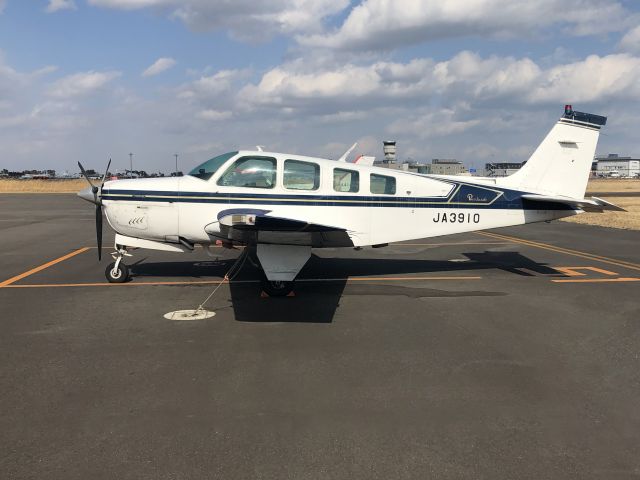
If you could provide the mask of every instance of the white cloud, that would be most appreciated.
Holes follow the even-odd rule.
[[[111,71],[109,72],[102,72],[88,71],[69,75],[58,80],[51,85],[48,90],[48,95],[52,97],[61,98],[71,98],[89,95],[101,89],[114,79],[120,76],[120,72]]]
[[[73,10],[77,9],[77,7],[74,0],[49,0],[49,3],[45,10],[49,13],[56,12],[62,10],[69,10],[69,9]]]
[[[233,97],[238,87],[241,83],[249,74],[249,70],[222,70],[208,76],[201,76],[200,78],[180,87],[178,97],[183,100],[190,100],[201,105],[224,100],[229,101],[233,101]]]
[[[379,62],[368,65],[349,64],[331,69],[305,71],[299,62],[278,66],[265,73],[258,83],[243,86],[237,100],[250,108],[273,108],[323,115],[344,111],[356,111],[384,106],[409,106],[416,103],[427,104],[432,100],[442,101],[450,98],[455,103],[485,104],[498,101],[514,104],[547,104],[553,102],[596,102],[611,98],[626,99],[640,99],[640,84],[636,81],[640,74],[640,58],[625,54],[602,56],[593,55],[576,62],[544,68],[528,58],[520,58],[492,56],[485,58],[470,52],[461,52],[449,60],[436,62],[430,59],[416,59],[407,63]]]
[[[350,11],[343,24],[336,31],[310,35],[306,34],[299,36],[299,42],[307,46],[357,50],[384,50],[435,39],[475,36],[516,37],[531,35],[543,28],[555,26],[569,30],[573,35],[591,35],[609,31],[618,31],[633,22],[619,1],[583,0],[511,0],[507,2],[503,0],[405,0],[401,1],[387,0],[365,0]]]
[[[401,159],[411,156],[415,160],[456,157],[479,166],[484,159],[523,161],[562,112],[563,103],[572,103],[576,109],[611,116],[600,148],[635,155],[637,151],[637,133],[633,128],[640,120],[640,115],[626,105],[640,101],[639,78],[640,57],[629,54],[591,56],[574,60],[500,56],[461,52],[447,59],[419,58],[409,61],[381,61],[379,56],[363,56],[341,65],[316,56],[300,58],[277,65],[257,77],[251,70],[225,70],[200,75],[174,88],[157,89],[140,95],[115,80],[120,73],[90,71],[67,76],[51,83],[51,67],[29,72],[19,72],[0,59],[0,117],[0,142],[15,154],[1,168],[35,167],[74,168],[74,161],[91,152],[114,159],[117,168],[124,168],[129,150],[135,152],[140,166],[150,171],[171,169],[176,150],[185,169],[219,152],[260,144],[270,149],[337,158],[357,139],[361,142],[355,152],[380,156],[382,139],[398,139]]]
[[[174,3],[169,0],[88,0],[88,3],[94,5],[104,7],[128,10],[132,10],[150,7],[159,7],[168,6]]]
[[[208,109],[202,111],[198,113],[198,117],[204,120],[211,121],[215,121],[226,120],[232,116],[232,111],[220,111],[213,109]]]
[[[102,7],[128,10],[150,8],[167,14],[182,21],[191,29],[200,31],[204,30],[227,29],[237,38],[249,40],[261,40],[276,34],[289,34],[297,32],[320,31],[323,19],[341,11],[349,5],[349,0],[244,0],[222,1],[198,0],[89,0],[89,4]]]
[[[337,112],[319,116],[318,119],[320,123],[332,125],[339,123],[347,124],[363,120],[367,117],[367,112],[363,111],[339,111]]]
[[[619,44],[620,49],[627,52],[636,54],[640,54],[640,25],[639,25],[627,32],[621,40]]]
[[[47,66],[31,72],[19,72],[5,63],[3,54],[0,50],[0,95],[3,96],[10,97],[9,92],[13,94],[20,90],[25,88],[30,85],[36,80],[49,74],[57,70],[57,67],[53,66]]]
[[[481,119],[464,119],[464,114],[459,119],[455,110],[445,108],[418,115],[414,115],[399,119],[390,124],[386,131],[393,135],[409,135],[416,136],[420,138],[428,138],[445,136],[453,134],[459,134],[480,124]]]
[[[640,58],[625,54],[602,56],[592,55],[581,61],[565,65],[556,66],[547,70],[536,83],[531,85],[533,88],[528,95],[528,99],[532,102],[543,102],[556,101],[561,102],[568,99],[577,102],[597,102],[612,98],[632,100],[640,100]]]
[[[163,57],[157,60],[142,73],[142,76],[146,77],[153,76],[157,75],[173,67],[177,62],[173,58]]]

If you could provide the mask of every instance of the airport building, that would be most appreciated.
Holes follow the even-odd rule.
[[[396,141],[383,141],[383,149],[384,159],[381,161],[375,161],[373,165],[399,170],[409,171],[422,174],[451,175],[469,175],[469,172],[462,162],[452,159],[433,159],[431,164],[412,162],[397,163],[397,150]]]
[[[426,166],[430,168],[428,173],[440,175],[467,175],[468,173],[467,169],[462,162],[458,161],[454,159],[433,159],[431,164]]]
[[[606,156],[595,156],[595,175],[601,177],[610,177],[631,178],[640,176],[640,159],[635,159],[631,157],[622,157],[617,154],[609,154]]]

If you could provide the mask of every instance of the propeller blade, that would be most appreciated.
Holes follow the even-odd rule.
[[[102,178],[101,187],[104,186],[105,180],[109,170],[111,162],[111,158],[110,158],[106,169]]]
[[[92,183],[87,174],[81,163],[79,161],[77,162],[83,176],[92,187],[94,187],[93,183]]]
[[[98,257],[99,261],[101,260],[102,248],[102,232],[103,228],[102,208],[100,204],[97,203],[95,213],[96,211],[96,233],[97,241]]]
[[[78,162],[78,165],[80,169],[82,174],[87,181],[91,187],[92,192],[94,197],[94,203],[98,204],[98,187],[93,184],[89,178],[85,170],[80,162]]]

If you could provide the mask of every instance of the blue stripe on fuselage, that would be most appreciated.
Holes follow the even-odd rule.
[[[446,197],[416,197],[370,196],[320,195],[233,193],[158,191],[130,190],[103,190],[102,199],[116,201],[157,202],[201,203],[228,204],[308,206],[331,206],[403,208],[452,208],[475,209],[513,209],[536,210],[574,210],[569,205],[524,200],[520,197],[525,192],[488,190],[481,187],[476,188],[478,194],[469,199],[466,195],[473,194],[473,185],[463,184],[464,191],[455,189]]]

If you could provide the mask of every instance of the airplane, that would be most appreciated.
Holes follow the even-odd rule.
[[[349,151],[338,160],[256,150],[231,151],[211,158],[181,177],[105,180],[106,172],[100,185],[93,185],[79,165],[90,186],[77,195],[96,205],[96,226],[99,261],[102,247],[102,211],[115,234],[114,262],[105,269],[108,282],[126,282],[131,275],[123,260],[129,250],[141,248],[185,253],[199,245],[208,250],[217,243],[229,248],[244,246],[262,270],[262,288],[269,296],[285,296],[293,290],[296,277],[310,257],[313,248],[360,247],[382,247],[391,243],[558,219],[588,211],[623,210],[598,197],[584,198],[600,130],[606,123],[606,117],[577,111],[567,104],[564,113],[520,170],[508,177],[468,177],[421,174],[372,165],[373,161],[350,163],[345,160]]]

